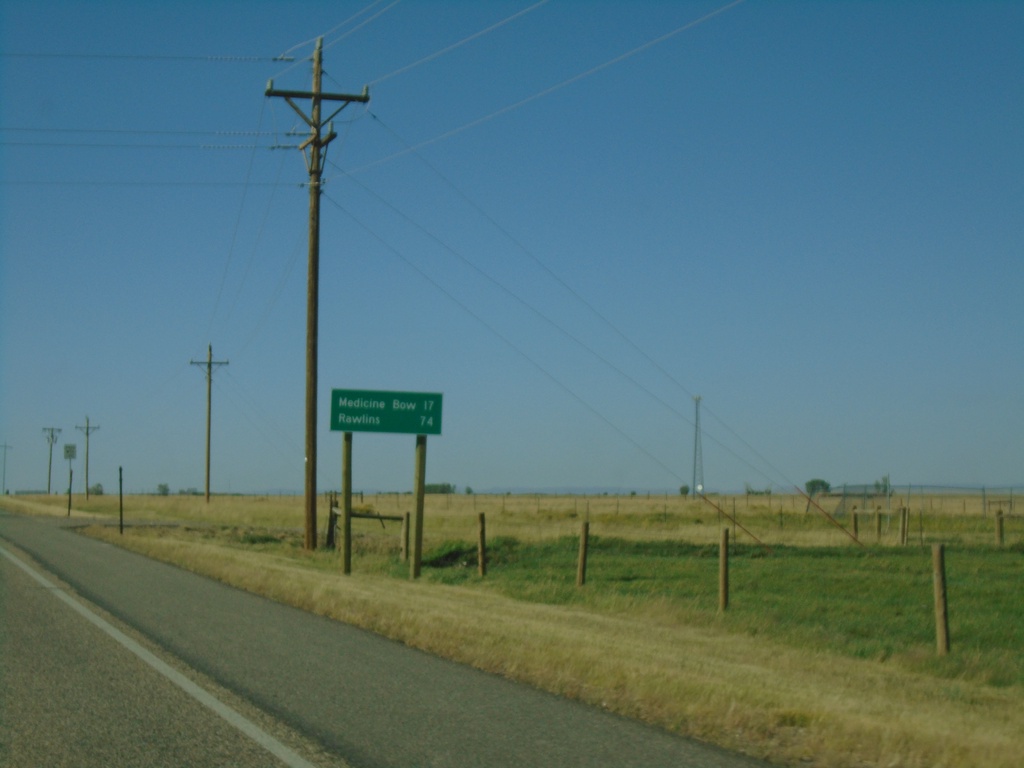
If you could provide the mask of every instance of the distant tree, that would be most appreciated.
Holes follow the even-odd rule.
[[[689,495],[690,490],[689,486],[684,484],[680,486],[679,491],[680,495],[685,496]]]
[[[470,486],[466,486],[465,489],[465,494],[467,495],[471,495],[473,494],[473,490]]]
[[[447,494],[454,493],[456,489],[454,484],[446,483],[441,483],[437,484],[425,484],[424,488],[424,492],[428,494]]]
[[[830,483],[820,478],[815,478],[805,482],[805,489],[809,497],[821,493],[828,493],[831,489]]]
[[[157,494],[163,496],[169,495],[169,485],[165,483],[162,483],[157,485]]]
[[[103,487],[101,483],[97,483],[89,487],[89,493],[93,495],[103,495]]]
[[[885,475],[879,480],[875,481],[874,486],[876,492],[888,496],[891,492],[891,487],[889,477],[889,475]]]

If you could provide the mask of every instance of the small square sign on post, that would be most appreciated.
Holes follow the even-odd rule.
[[[64,444],[64,458],[69,461],[77,458],[76,453],[76,444]]]

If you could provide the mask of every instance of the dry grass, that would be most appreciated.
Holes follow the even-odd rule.
[[[217,535],[215,529],[142,528],[119,538],[116,530],[95,528],[93,534],[298,607],[365,627],[409,644],[685,734],[786,764],[833,766],[1018,766],[1024,763],[1024,693],[1019,686],[993,687],[978,681],[934,677],[884,662],[843,657],[824,648],[803,649],[729,630],[728,621],[699,626],[679,622],[672,611],[659,609],[556,607],[512,599],[488,590],[407,581],[359,572],[343,578],[335,553],[248,549]],[[681,538],[697,542],[717,542],[719,519],[714,509],[676,498],[470,497],[432,497],[428,503],[428,547],[452,539],[473,539],[477,512],[486,512],[489,535],[539,540],[576,533],[584,516],[604,534],[642,539]],[[245,528],[299,529],[302,500],[216,498],[208,508],[202,499],[148,498],[129,500],[130,519],[179,519]],[[790,509],[747,507],[737,498],[738,520],[765,541],[854,547],[847,536],[794,502]],[[953,503],[941,521],[933,508],[926,530],[930,534],[991,540],[991,519],[956,519]],[[410,510],[411,496],[362,498],[362,505],[388,515]],[[357,521],[357,535],[371,541],[395,541],[397,526],[382,531],[378,522]],[[90,501],[89,512],[116,516],[116,498]],[[1007,539],[1021,541],[1019,517],[1007,525]]]

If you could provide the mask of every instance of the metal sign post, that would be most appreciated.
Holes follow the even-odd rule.
[[[68,460],[69,464],[68,502],[68,507],[67,516],[70,516],[72,503],[72,483],[73,477],[72,462],[76,457],[76,444],[64,444],[64,458]]]

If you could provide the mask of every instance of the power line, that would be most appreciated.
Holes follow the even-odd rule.
[[[228,272],[234,253],[243,213],[249,189],[249,183],[251,179],[255,155],[255,151],[251,151],[246,170],[245,181],[226,258],[221,280],[211,313],[210,322],[207,331],[208,337],[219,307]],[[258,126],[261,127],[266,107],[266,100],[264,99],[261,104]],[[243,284],[246,275],[243,275]]]
[[[531,312],[548,325],[581,348],[631,384],[651,397],[681,419],[688,420],[681,412],[638,381],[580,338],[566,329],[541,310],[516,293],[455,249],[437,235],[431,232],[366,186],[348,174],[348,178],[374,197],[380,202],[451,254],[506,295]],[[614,328],[609,321],[605,320],[606,324]],[[340,169],[335,164],[330,163],[333,167]],[[582,301],[586,301],[573,292]],[[568,290],[573,290],[563,283]]]
[[[357,172],[383,164],[406,154],[452,137],[549,95],[649,49],[683,32],[689,30],[742,3],[745,0],[735,0],[727,4],[633,49],[516,102],[427,140],[420,142],[412,147],[360,167],[352,172]]]
[[[293,437],[262,409],[253,395],[245,389],[240,380],[232,375],[229,369],[225,369],[224,373],[227,381],[235,387],[233,391],[224,385],[222,380],[218,386],[223,392],[232,394],[238,402],[250,410],[254,417],[250,417],[244,408],[238,411],[261,435],[266,441],[279,449],[281,443],[286,443],[289,450],[281,453],[293,460],[303,448],[294,441]],[[267,432],[268,427],[277,435],[272,435]],[[257,422],[256,417],[262,420]]]
[[[500,28],[509,23],[546,4],[549,0],[541,0],[535,4],[515,13],[496,23],[438,51],[369,82],[369,86],[376,85],[391,78],[405,73],[420,66],[443,56],[459,48],[464,45]]]
[[[25,53],[15,52],[13,53],[0,53],[0,58],[41,59],[103,60],[144,61],[196,61],[214,63],[253,63],[293,61],[290,57],[280,56],[275,57],[234,55],[170,55],[148,54],[101,54],[79,53],[47,53],[43,52]]]
[[[299,48],[312,43],[316,43],[318,39],[321,39],[332,34],[371,10],[375,6],[380,4],[384,0],[374,0],[370,4],[350,16],[339,24],[322,34],[294,45],[285,51],[280,55],[283,57],[295,50]],[[396,4],[393,1],[392,6]]]
[[[244,341],[240,349],[240,353],[244,353],[255,339],[270,316],[272,311],[281,295],[301,254],[301,242],[297,242],[292,250],[291,255],[287,261],[275,287],[260,316]]]
[[[315,43],[322,48],[330,47],[340,42],[398,4],[399,0],[395,0],[388,6],[362,22],[326,46],[323,46],[323,39],[367,13],[375,6],[384,0],[375,0],[324,34],[297,44],[288,49],[285,54],[310,43]],[[302,62],[297,62],[278,73],[274,79],[278,78],[295,68]],[[308,58],[303,61],[311,60]]]
[[[394,0],[390,4],[342,35],[323,46],[324,49],[330,48],[346,39],[357,31],[370,23],[397,5],[402,0]]]
[[[462,199],[474,209],[596,318],[687,396],[695,397],[685,386],[590,302],[580,294],[533,252],[414,148],[410,148],[416,157]],[[407,220],[477,271],[595,357],[688,424],[694,424],[687,416],[567,331],[460,255],[456,253],[446,244],[392,206],[346,171],[331,163],[336,168]],[[776,474],[776,479],[781,478],[791,485],[791,481],[713,412],[708,411],[713,417],[761,461]],[[735,458],[768,480],[773,480],[771,476],[741,456],[737,452],[713,435],[708,434],[710,439]],[[393,129],[388,126],[372,111],[367,110],[371,117],[407,147],[408,143]]]
[[[270,145],[248,144],[186,144],[154,143],[74,142],[42,141],[20,141],[0,140],[0,145],[4,146],[38,148],[126,149],[148,149],[191,150],[247,150],[266,149],[270,150],[287,149],[295,149],[299,145],[274,144]]]
[[[82,186],[115,187],[185,187],[206,188],[252,186],[267,187],[287,187],[306,188],[306,184],[298,183],[260,182],[231,182],[227,181],[207,182],[192,181],[176,182],[168,181],[164,182],[156,181],[108,181],[86,180],[14,180],[0,177],[0,186],[36,186],[40,187],[61,186],[77,187]]]
[[[270,131],[212,130],[163,130],[141,129],[99,128],[65,128],[41,127],[0,126],[0,132],[11,132],[41,134],[51,133],[70,134],[108,134],[131,135],[160,135],[175,136],[184,135],[207,136],[264,136],[279,135],[280,131]],[[297,133],[290,132],[284,135],[300,135]]]
[[[267,199],[263,215],[260,221],[241,281],[240,281],[231,304],[228,310],[228,318],[231,317],[240,298],[243,287],[253,264],[258,244],[262,242],[265,229],[276,201],[276,194],[279,187],[276,185],[271,188],[271,193]],[[286,157],[282,154],[275,181],[279,182],[283,173]]]
[[[638,450],[664,469],[677,480],[681,478],[676,471],[662,461],[609,419],[597,408],[592,405],[529,355],[520,347],[503,334],[399,251],[386,242],[350,212],[325,193],[325,198],[343,212],[372,237],[465,312],[562,390],[620,435]]]

